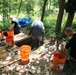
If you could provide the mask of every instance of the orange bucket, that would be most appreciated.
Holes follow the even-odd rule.
[[[57,72],[62,72],[66,61],[66,56],[60,52],[56,52],[53,57],[53,69]]]
[[[0,33],[3,40],[4,37],[3,32],[1,30]]]
[[[28,61],[29,61],[29,56],[31,49],[32,48],[28,45],[24,45],[20,47],[21,59],[21,60],[25,62]]]
[[[14,31],[12,30],[8,30],[10,31],[7,31],[8,36],[6,37],[6,41],[8,44],[8,46],[14,46]]]
[[[13,37],[14,33],[14,31],[13,30],[9,30],[8,32],[7,30],[8,37]]]
[[[14,46],[14,41],[13,37],[6,37],[6,41],[8,44],[8,46]]]

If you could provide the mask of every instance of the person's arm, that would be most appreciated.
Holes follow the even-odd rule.
[[[29,34],[30,36],[34,27],[31,27]]]
[[[65,45],[65,49],[68,49],[70,47],[70,43],[69,42]]]
[[[15,25],[13,22],[12,24],[9,28],[9,30],[13,29]]]
[[[42,30],[43,28],[42,33],[43,31],[42,39],[42,43],[44,40],[44,36],[45,30],[43,22],[41,22],[42,24]]]
[[[42,26],[43,30],[45,30],[44,25],[42,22]]]
[[[65,45],[65,49],[68,49],[74,44],[75,40],[73,37],[72,39],[70,39],[68,43]]]
[[[33,24],[32,22],[31,27],[33,27],[35,23],[35,21],[33,21]]]

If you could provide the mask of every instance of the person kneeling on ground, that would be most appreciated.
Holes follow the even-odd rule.
[[[71,58],[72,58],[76,59],[76,33],[71,27],[67,27],[65,30],[65,34],[69,37],[71,37],[71,38],[65,46],[65,49],[69,49],[70,50],[70,54]]]
[[[42,41],[43,43],[44,31],[44,26],[43,22],[40,21],[40,19],[35,19],[32,24],[31,27],[31,31],[30,29],[29,35],[31,35],[33,40],[32,41],[32,45],[31,46],[33,50],[36,46],[39,47],[40,45],[40,37],[42,37]]]

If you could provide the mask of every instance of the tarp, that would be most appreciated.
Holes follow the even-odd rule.
[[[25,27],[26,26],[31,22],[31,18],[18,18],[18,21],[21,26],[21,27]]]

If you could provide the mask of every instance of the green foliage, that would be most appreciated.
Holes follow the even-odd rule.
[[[30,0],[27,0],[26,5],[25,4],[27,14],[30,14],[31,11],[34,11],[34,7],[35,1],[32,0],[33,4],[32,4]]]
[[[69,41],[71,39],[68,37],[62,39],[65,41]]]
[[[7,30],[9,28],[10,24],[11,24],[9,20],[7,20],[4,22],[4,25],[3,25],[3,21],[0,21],[0,30]],[[5,25],[5,26],[4,26]]]
[[[0,21],[0,30],[4,29],[3,28],[3,23],[4,22]]]
[[[73,20],[72,27],[76,32],[76,20]]]
[[[31,19],[33,20],[38,17],[41,18],[42,12],[42,8],[44,4],[44,0],[1,0],[0,3],[1,3],[0,6],[0,13],[3,17],[4,19],[3,20],[5,21],[0,21],[0,30],[7,29],[8,29],[8,28],[10,25],[10,20],[8,19],[10,15],[13,15],[18,18],[29,17],[33,18]],[[60,0],[48,0],[45,11],[44,22],[43,20],[45,27],[45,36],[49,37],[53,37],[62,38],[62,32],[64,28],[67,18],[67,16],[66,18],[67,14],[64,14],[62,23],[61,28],[61,33],[59,33],[56,37],[55,33],[55,29],[57,17],[59,8],[58,5],[58,1]],[[76,32],[76,20],[74,20],[73,23],[72,27],[73,27]],[[27,28],[26,26],[26,29],[30,29],[30,24],[31,26],[32,20],[31,22],[28,26]],[[21,7],[20,5],[21,3]]]
[[[53,16],[49,16],[44,19],[45,31],[45,36],[49,36],[47,37],[51,36],[49,37],[55,37],[55,28],[56,22],[56,18],[53,14]]]
[[[51,0],[52,4],[53,7],[54,5],[54,9],[56,7],[58,7],[58,0]]]

